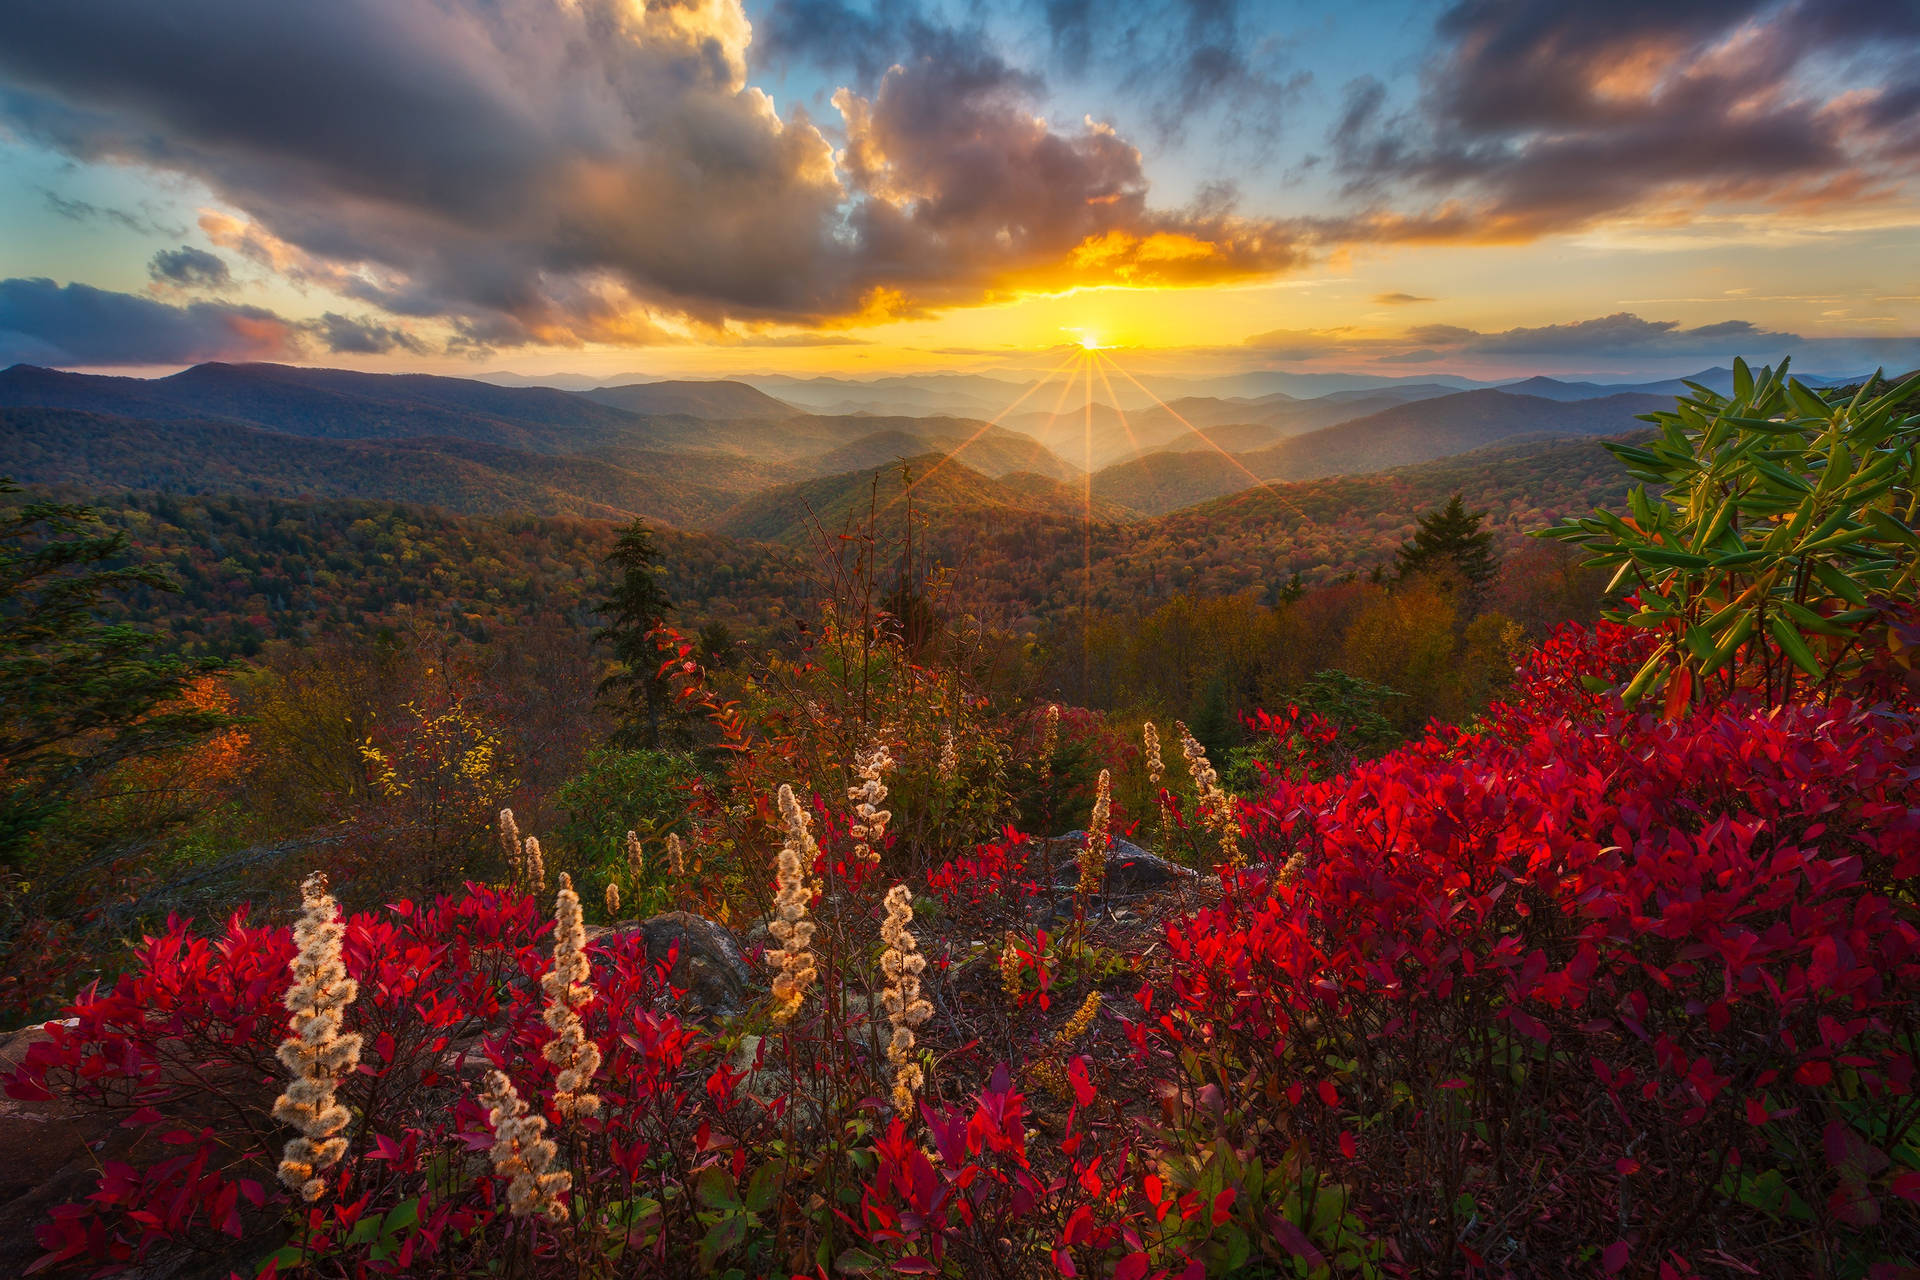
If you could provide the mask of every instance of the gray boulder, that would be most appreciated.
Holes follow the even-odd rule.
[[[1108,896],[1128,896],[1161,891],[1195,878],[1196,873],[1190,869],[1169,861],[1123,839],[1115,838],[1107,854],[1102,894]],[[1051,853],[1055,868],[1054,881],[1056,886],[1074,887],[1078,882],[1078,857],[1086,838],[1085,831],[1072,831],[1043,842]]]
[[[729,1016],[739,1014],[753,1001],[756,980],[733,933],[723,925],[686,911],[671,911],[634,923],[623,922],[612,931],[620,933],[639,933],[649,960],[662,963],[670,953],[676,956],[668,979],[677,988],[685,989],[688,1004],[696,1013]]]

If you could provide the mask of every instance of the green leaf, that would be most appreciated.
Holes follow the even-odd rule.
[[[735,1209],[741,1207],[733,1179],[727,1171],[717,1166],[711,1166],[701,1172],[696,1187],[696,1194],[700,1204],[719,1209]]]
[[[703,1270],[711,1270],[720,1258],[744,1242],[748,1227],[747,1219],[743,1214],[731,1213],[721,1218],[704,1236],[699,1247],[700,1264]]]
[[[1711,557],[1665,547],[1647,545],[1634,548],[1632,552],[1635,559],[1654,564],[1672,568],[1694,570],[1710,568],[1714,563]]]
[[[1854,580],[1837,566],[1823,562],[1816,562],[1812,567],[1813,575],[1828,591],[1854,605],[1865,607],[1868,602],[1866,594]]]
[[[1824,674],[1815,655],[1784,614],[1776,612],[1769,617],[1769,627],[1773,637],[1783,651],[1798,666],[1809,675],[1819,678]]]
[[[772,1207],[779,1193],[785,1169],[783,1163],[775,1160],[759,1167],[750,1178],[743,1198],[745,1207],[751,1212],[763,1213]]]

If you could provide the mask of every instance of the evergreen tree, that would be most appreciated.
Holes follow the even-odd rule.
[[[83,506],[52,502],[25,502],[0,507],[0,866],[19,863],[32,836],[73,805],[98,778],[123,761],[188,745],[225,722],[222,717],[198,710],[163,710],[193,677],[218,665],[155,654],[157,638],[132,626],[103,623],[96,614],[111,593],[127,589],[178,590],[164,570],[149,565],[116,565],[128,549],[125,532],[105,530],[98,512]],[[0,477],[0,497],[20,492],[16,485]]]
[[[662,658],[651,636],[674,606],[661,583],[656,549],[650,529],[638,519],[625,528],[604,563],[617,575],[612,596],[597,607],[608,621],[593,637],[610,645],[617,668],[600,683],[601,696],[614,705],[626,721],[614,734],[616,744],[659,748],[663,721],[671,710],[671,693],[666,680],[658,673]]]
[[[1481,528],[1486,511],[1468,512],[1460,494],[1456,492],[1445,507],[1421,516],[1414,537],[1402,545],[1396,557],[1398,574],[1402,580],[1423,574],[1451,572],[1458,575],[1471,593],[1477,594],[1492,582],[1497,568],[1492,535]]]

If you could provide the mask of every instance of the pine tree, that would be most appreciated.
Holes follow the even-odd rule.
[[[1414,537],[1402,545],[1396,557],[1398,575],[1402,580],[1419,575],[1450,572],[1458,575],[1472,594],[1480,592],[1493,580],[1497,568],[1492,535],[1481,528],[1486,511],[1468,512],[1460,493],[1456,492],[1445,507],[1421,516]]]
[[[597,607],[608,621],[593,637],[611,646],[617,668],[600,683],[601,696],[614,704],[627,721],[614,734],[614,741],[627,746],[660,747],[662,722],[671,708],[671,694],[665,679],[657,673],[662,658],[651,636],[674,606],[661,583],[656,549],[650,529],[638,519],[625,528],[605,562],[617,576],[612,596]]]
[[[192,744],[225,722],[223,717],[203,711],[169,708],[190,679],[219,665],[156,654],[157,637],[133,627],[102,622],[97,614],[111,595],[124,590],[176,591],[173,580],[157,566],[125,564],[127,534],[104,529],[99,513],[82,506],[51,501],[0,505],[0,865],[20,861],[33,835],[56,819],[117,763]],[[0,477],[0,495],[16,495],[19,487]]]

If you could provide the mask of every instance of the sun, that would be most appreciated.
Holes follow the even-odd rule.
[[[1103,345],[1099,340],[1098,335],[1089,330],[1081,329],[1079,333],[1079,344],[1084,351],[1095,351],[1103,349]]]

